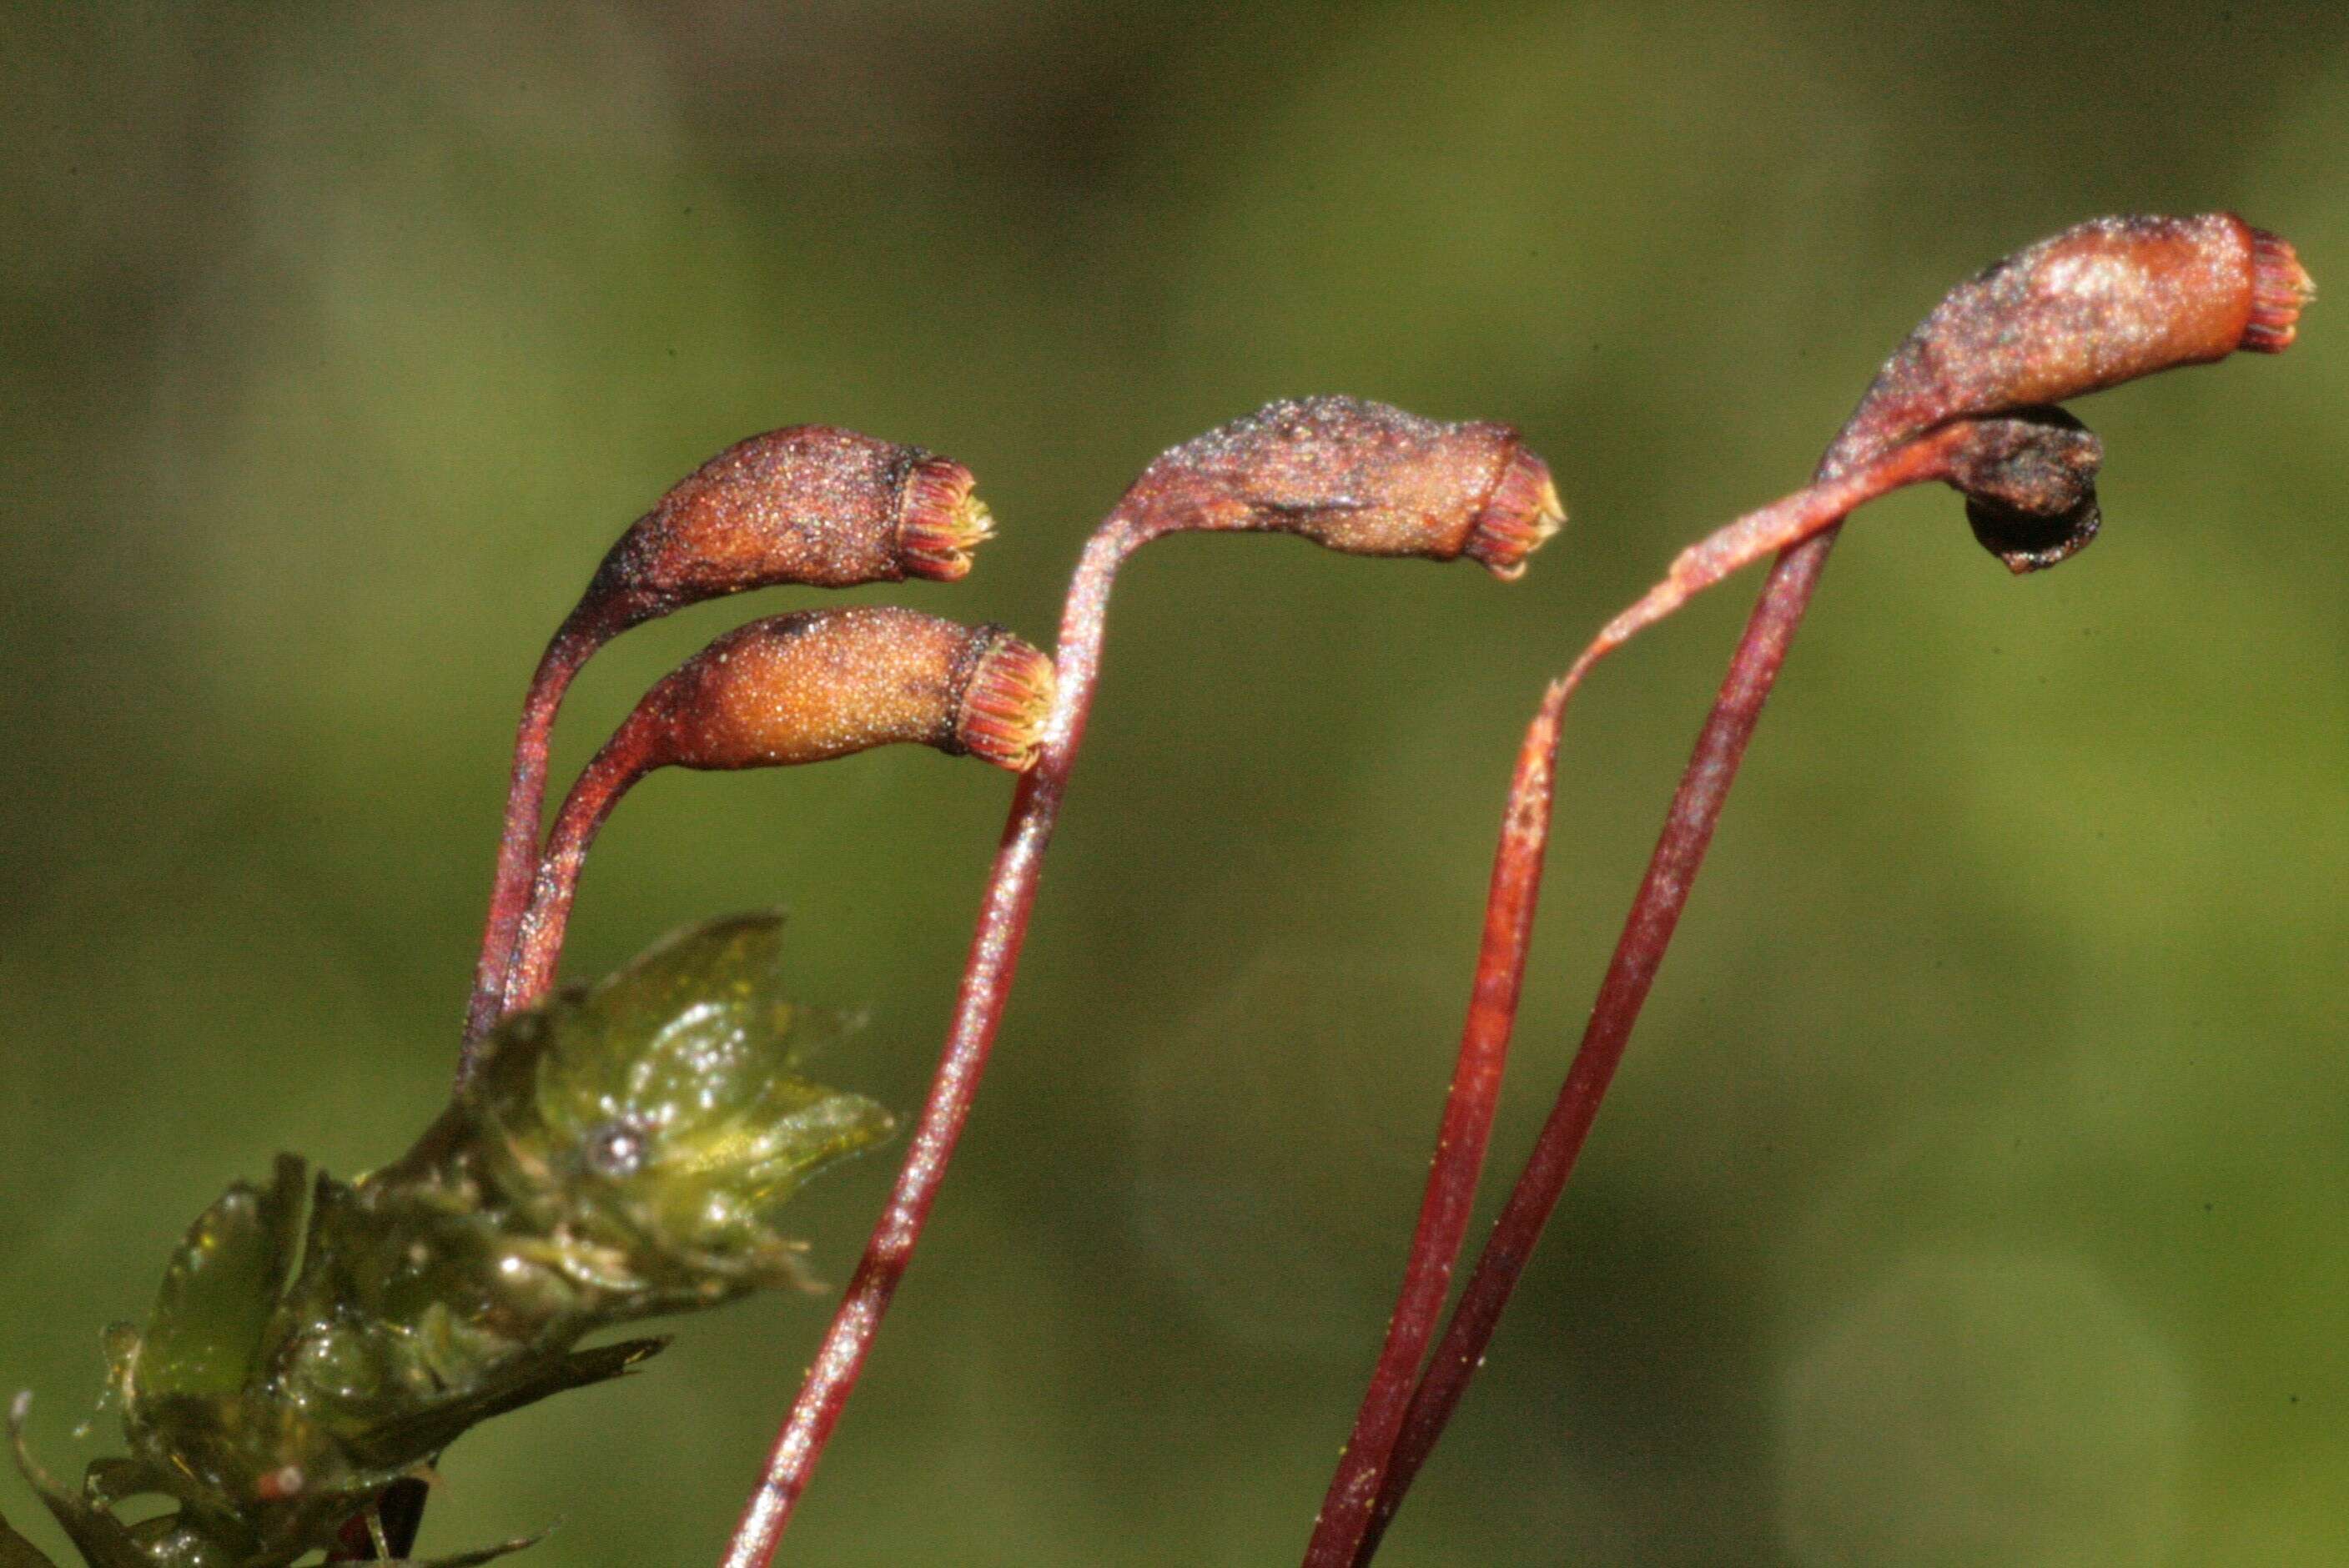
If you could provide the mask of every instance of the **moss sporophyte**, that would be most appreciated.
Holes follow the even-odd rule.
[[[657,1338],[582,1346],[596,1332],[807,1278],[780,1212],[806,1179],[891,1135],[886,1110],[803,1077],[805,1060],[850,1022],[784,999],[779,916],[742,916],[676,936],[593,988],[556,988],[567,919],[595,834],[629,787],[651,769],[796,766],[902,741],[979,758],[1018,775],[937,1072],[886,1203],[725,1553],[726,1568],[767,1564],[838,1420],[938,1194],[995,1041],[1093,698],[1115,574],[1140,546],[1173,531],[1288,533],[1350,555],[1474,561],[1507,582],[1565,520],[1548,467],[1506,425],[1439,422],[1351,397],[1282,401],[1171,449],[1143,469],[1081,553],[1051,658],[1006,631],[886,607],[789,612],[725,634],[655,686],[592,761],[543,833],[549,739],[567,683],[612,636],[688,604],[760,588],[959,579],[993,521],[960,463],[826,426],[797,426],[739,442],[675,487],[613,547],[548,646],[528,690],[452,1101],[403,1157],[347,1182],[285,1156],[266,1185],[233,1185],[187,1232],[145,1323],[107,1337],[124,1445],[65,1486],[32,1458],[22,1395],[12,1408],[19,1462],[59,1525],[94,1568],[286,1568],[303,1558],[407,1561],[432,1467],[457,1436],[489,1417],[623,1374],[661,1348]],[[2100,444],[2058,403],[2160,369],[2289,346],[2313,289],[2290,244],[2229,214],[2097,219],[2019,252],[1952,291],[1886,363],[1802,490],[1732,522],[1680,554],[1658,585],[1607,625],[1544,696],[1517,754],[1490,883],[1471,1000],[1395,1312],[1304,1555],[1309,1568],[1366,1564],[1465,1389],[1575,1164],[1671,938],[1749,739],[1844,519],[1870,499],[1927,480],[1958,489],[1977,539],[2015,573],[2057,565],[2097,536]],[[1568,700],[1600,658],[1742,566],[1777,556],[1677,791],[1560,1094],[1439,1339],[1437,1332],[1483,1167],[1531,944]],[[47,1568],[48,1559],[0,1521],[0,1568]],[[452,1568],[520,1549],[519,1540],[430,1561]]]

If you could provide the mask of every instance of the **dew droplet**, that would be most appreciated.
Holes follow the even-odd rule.
[[[589,1170],[610,1180],[631,1176],[642,1168],[649,1145],[643,1129],[632,1121],[620,1120],[602,1124],[588,1134],[584,1145],[584,1159]]]

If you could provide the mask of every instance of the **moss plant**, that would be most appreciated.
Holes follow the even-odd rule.
[[[569,908],[596,828],[647,770],[802,765],[901,740],[973,756],[1020,774],[936,1074],[887,1202],[726,1552],[726,1568],[768,1564],[849,1397],[934,1205],[993,1047],[1094,695],[1114,576],[1140,547],[1172,531],[1288,533],[1351,555],[1472,561],[1508,582],[1565,519],[1548,468],[1506,425],[1443,423],[1347,397],[1278,402],[1168,450],[1136,478],[1082,552],[1051,658],[1006,632],[893,608],[794,612],[724,635],[651,690],[542,830],[548,741],[566,683],[602,642],[682,605],[756,588],[958,579],[992,523],[962,466],[916,449],[807,425],[738,443],[674,489],[615,546],[553,641],[528,694],[451,1104],[404,1156],[347,1183],[286,1155],[266,1185],[234,1184],[198,1219],[170,1262],[150,1316],[108,1337],[124,1445],[67,1487],[38,1466],[13,1407],[19,1463],[93,1568],[285,1568],[305,1558],[408,1561],[429,1470],[460,1434],[489,1417],[633,1369],[663,1342],[583,1343],[596,1332],[803,1279],[780,1211],[806,1178],[889,1135],[889,1112],[802,1077],[804,1058],[847,1024],[783,999],[777,917],[740,917],[678,935],[593,988],[554,989]],[[1887,363],[1801,492],[1737,520],[1682,554],[1655,589],[1605,627],[1543,699],[1524,741],[1504,815],[1471,1006],[1393,1318],[1305,1553],[1308,1568],[1365,1564],[1461,1398],[1574,1165],[1667,948],[1749,738],[1838,528],[1866,500],[1926,480],[1961,490],[1975,536],[2016,573],[2054,566],[2097,535],[2100,443],[2056,403],[2158,370],[2290,346],[2312,288],[2289,244],[2229,216],[2098,219],[2016,253],[1951,293]],[[1671,808],[1568,1079],[1439,1341],[1436,1332],[1480,1177],[1526,969],[1568,699],[1599,658],[1736,569],[1779,556]],[[0,1522],[0,1568],[47,1563]],[[513,1541],[432,1561],[451,1568],[520,1549]]]

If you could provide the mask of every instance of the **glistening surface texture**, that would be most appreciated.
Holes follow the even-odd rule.
[[[2322,284],[2349,281],[2349,20],[2309,6],[2088,7],[2055,49],[2019,8],[1792,5],[1454,11],[1271,5],[1206,28],[1185,7],[905,5],[584,9],[552,24],[526,6],[15,9],[0,21],[0,300],[11,348],[0,368],[0,714],[12,781],[0,810],[1,1382],[36,1387],[36,1431],[55,1460],[99,1377],[98,1326],[143,1313],[171,1242],[224,1182],[290,1146],[347,1174],[395,1154],[438,1108],[471,962],[514,709],[542,641],[618,531],[703,458],[753,430],[823,419],[967,461],[1003,526],[967,582],[854,593],[1047,637],[1081,535],[1156,450],[1278,396],[1343,390],[1438,418],[1509,419],[1553,462],[1576,520],[1512,588],[1471,567],[1349,561],[1279,539],[1184,539],[1139,559],[1116,603],[1105,680],[998,1063],[931,1236],[790,1544],[809,1563],[1276,1563],[1295,1555],[1381,1329],[1459,1021],[1502,786],[1541,682],[1700,531],[1799,482],[1881,358],[1948,285],[2001,253],[2099,211],[2233,208],[2293,239]],[[2107,444],[2103,538],[2064,569],[2017,583],[1972,543],[1952,497],[1904,499],[1860,522],[1838,552],[1587,1163],[1464,1414],[1381,1562],[2280,1563],[2349,1556],[2349,1168],[2340,974],[2349,971],[2349,335],[2320,301],[2292,355],[2175,375],[2079,407]],[[599,974],[686,920],[786,903],[798,995],[875,1012],[826,1078],[909,1110],[928,1072],[1009,780],[908,750],[780,776],[655,778],[612,823],[578,912],[573,974]],[[819,1305],[774,1297],[695,1323],[647,1377],[502,1423],[453,1451],[426,1546],[447,1551],[567,1520],[534,1563],[709,1562],[823,1321]],[[1557,851],[1495,1168],[1505,1179],[1556,1080],[1752,584],[1649,637],[1596,678],[1567,737]],[[777,593],[632,633],[577,688],[557,760],[581,761],[647,683],[733,621],[812,603]],[[871,1161],[801,1199],[822,1273],[844,1278],[885,1176]],[[12,1474],[0,1510],[54,1543]]]

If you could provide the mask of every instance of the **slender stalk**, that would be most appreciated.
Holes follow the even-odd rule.
[[[492,892],[460,1047],[459,1081],[469,1078],[478,1058],[481,1042],[502,1014],[502,995],[518,931],[533,891],[548,774],[551,734],[567,688],[582,666],[609,635],[602,626],[591,626],[575,612],[549,643],[531,682],[519,724]]]
[[[725,1568],[766,1568],[857,1380],[936,1197],[981,1080],[1013,982],[1041,869],[1081,741],[1098,677],[1109,595],[1118,569],[1128,555],[1153,538],[1185,528],[1232,526],[1229,519],[1204,508],[1180,471],[1139,482],[1088,543],[1071,582],[1056,652],[1059,693],[1035,767],[1021,779],[988,880],[941,1060],[893,1189],[722,1560]],[[532,958],[550,929],[534,908],[507,995],[512,1005],[531,995]],[[559,821],[546,858],[554,865],[570,836]],[[578,819],[592,825],[593,805],[582,804]],[[545,903],[549,922],[560,912],[556,896]]]
[[[581,872],[595,838],[624,794],[648,770],[648,759],[636,748],[605,751],[595,758],[566,797],[540,860],[529,906],[516,925],[512,954],[494,1017],[536,1005],[552,989]]]
[[[575,609],[549,641],[529,685],[518,726],[492,891],[460,1041],[456,1079],[460,1087],[474,1075],[487,1035],[502,1015],[504,984],[534,882],[550,761],[552,732],[566,693],[581,668],[612,634],[600,620]],[[419,1526],[425,1497],[422,1488],[398,1481],[385,1495],[385,1508],[397,1497],[398,1515],[389,1533],[406,1538],[388,1548],[388,1555],[403,1556]],[[372,1561],[379,1557],[372,1536],[385,1527],[364,1514],[348,1521],[330,1563]]]
[[[1752,731],[1840,521],[1860,504],[1908,485],[1945,479],[1973,437],[1972,426],[1961,422],[1898,448],[1874,462],[1803,490],[1732,522],[1677,557],[1664,580],[1605,627],[1547,693],[1526,739],[1547,749],[1535,771],[1522,756],[1495,865],[1469,1029],[1495,1029],[1504,1043],[1512,1027],[1538,894],[1559,728],[1568,704],[1596,663],[1696,594],[1775,548],[1786,550],[1754,615],[1680,788],[1567,1081],[1464,1292],[1444,1339],[1405,1409],[1388,1415],[1398,1363],[1415,1369],[1444,1298],[1425,1284],[1438,1273],[1447,1284],[1461,1236],[1431,1220],[1438,1202],[1468,1206],[1484,1150],[1451,1140],[1441,1136],[1395,1320],[1305,1561],[1310,1568],[1368,1563],[1401,1501],[1465,1390],[1539,1233],[1561,1194],[1673,931]],[[1511,831],[1537,811],[1541,831],[1526,838]]]
[[[1563,682],[1551,689],[1521,744],[1494,866],[1472,995],[1404,1276],[1378,1361],[1306,1551],[1305,1568],[1342,1568],[1351,1561],[1368,1522],[1423,1359],[1448,1293],[1454,1264],[1468,1226],[1496,1106],[1521,988],[1548,835]]]
[[[1637,634],[1668,616],[1694,596],[1763,557],[1785,550],[1834,526],[1866,502],[1915,484],[1952,479],[1957,464],[1979,440],[1983,426],[1961,419],[1909,441],[1834,478],[1825,478],[1769,505],[1738,518],[1682,552],[1672,562],[1664,579],[1603,627],[1560,683],[1573,688],[1599,659],[1620,647]]]
[[[766,1568],[852,1391],[936,1197],[984,1072],[1014,978],[1042,866],[1083,734],[1098,675],[1109,592],[1121,562],[1153,533],[1121,508],[1089,542],[1071,585],[1055,655],[1059,692],[1038,761],[1020,779],[990,874],[940,1064],[891,1194],[721,1561],[726,1568]]]
[[[1837,533],[1831,527],[1790,548],[1774,568],[1677,790],[1568,1076],[1475,1265],[1423,1382],[1413,1397],[1356,1563],[1369,1563],[1388,1524],[1468,1386],[1542,1229],[1565,1187],[1666,952],[1750,738],[1808,604]]]

